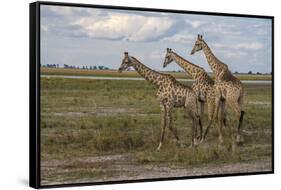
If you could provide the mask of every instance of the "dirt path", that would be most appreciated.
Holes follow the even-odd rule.
[[[143,165],[137,163],[136,157],[132,154],[119,154],[115,155],[90,157],[77,159],[69,161],[60,161],[56,160],[52,161],[43,161],[41,165],[42,169],[42,185],[77,183],[95,182],[106,181],[132,180],[141,179],[164,178],[171,177],[192,176],[196,176],[218,174],[243,173],[247,172],[270,171],[271,169],[271,160],[268,159],[245,163],[224,164],[216,165],[206,165],[199,167],[181,167],[177,166],[169,167],[162,165],[143,164]],[[98,175],[87,176],[83,176],[83,169],[93,174],[98,172]]]

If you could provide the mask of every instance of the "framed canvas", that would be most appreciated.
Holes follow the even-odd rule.
[[[30,4],[30,186],[35,188],[137,182],[244,175],[274,173],[274,20],[273,16],[250,15],[127,7],[48,2],[35,2]]]

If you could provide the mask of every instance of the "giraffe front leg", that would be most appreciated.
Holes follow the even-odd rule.
[[[171,107],[167,107],[166,110],[166,124],[171,132],[172,132],[176,140],[177,145],[180,146],[178,134],[176,128],[173,127],[172,118],[172,111]]]
[[[219,117],[218,117],[220,109],[219,111],[220,108],[221,96],[220,94],[217,94],[215,98],[214,105],[214,115],[213,116],[215,121],[217,122]]]
[[[226,119],[227,117],[226,104],[225,100],[223,100],[221,101],[221,105],[220,112],[221,110],[220,114],[223,122],[223,126],[226,127]]]
[[[190,147],[194,147],[197,143],[196,138],[195,140],[196,136],[196,127],[197,129],[196,123],[196,119],[194,116],[192,119],[192,131],[191,132],[192,134]]]
[[[161,104],[160,106],[161,110],[160,116],[161,118],[161,131],[160,142],[157,148],[158,152],[160,150],[163,142],[165,133],[166,121],[166,110],[165,106]]]
[[[198,119],[198,115],[196,115],[195,109],[190,107],[186,107],[186,114],[189,115],[192,120],[191,138],[191,143],[189,147],[195,147],[193,146],[197,144],[196,133],[196,129],[198,126],[199,121]]]
[[[215,98],[213,97],[209,97],[207,102],[208,108],[208,124],[206,128],[202,138],[201,141],[202,142],[204,142],[208,133],[209,129],[213,124],[214,118],[215,100]]]
[[[224,139],[223,141],[223,128],[225,121],[225,102],[221,101],[219,103],[218,123],[219,127],[218,126],[219,132],[219,142],[222,143],[223,143]]]
[[[219,138],[219,142],[222,143],[223,143],[223,138],[222,129],[223,123],[222,119],[224,118],[219,117],[219,113],[221,110],[220,111],[221,107],[221,96],[220,94],[216,96],[215,101],[215,105],[214,118],[218,126]]]
[[[236,117],[237,122],[238,120],[237,130],[235,131],[234,129],[233,133],[235,134],[236,132],[236,136],[235,139],[236,143],[241,144],[243,143],[243,140],[241,134],[241,127],[243,122],[244,112],[245,111],[241,111],[241,107],[237,101],[232,100],[231,102],[230,100],[231,106],[234,110]]]

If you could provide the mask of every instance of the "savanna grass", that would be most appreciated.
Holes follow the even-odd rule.
[[[203,164],[246,162],[257,160],[263,158],[268,158],[272,155],[271,148],[272,117],[271,100],[271,84],[245,84],[245,115],[243,129],[244,145],[236,152],[232,152],[231,130],[234,126],[234,119],[229,109],[228,112],[227,125],[224,131],[225,135],[225,141],[224,145],[218,145],[218,135],[216,126],[211,128],[207,138],[207,142],[195,148],[188,148],[191,140],[191,122],[189,118],[184,118],[183,109],[174,109],[173,123],[179,134],[180,141],[185,147],[178,147],[168,129],[162,150],[158,152],[155,150],[159,142],[160,132],[160,112],[159,103],[156,98],[156,90],[154,86],[145,81],[92,80],[82,79],[41,78],[41,157],[43,161],[64,159],[68,160],[90,156],[105,155],[130,152],[136,156],[138,164],[160,164],[188,166],[199,166]],[[95,174],[85,170],[80,172],[86,175],[104,175],[98,172]],[[205,127],[207,122],[207,116],[205,113],[204,119]]]

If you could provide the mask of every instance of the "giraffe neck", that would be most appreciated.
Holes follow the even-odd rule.
[[[207,42],[202,42],[204,43],[203,50],[204,53],[208,63],[210,66],[212,71],[214,72],[215,76],[218,74],[221,62],[213,53],[209,47],[206,43]]]
[[[202,68],[186,60],[180,56],[175,53],[173,53],[173,56],[176,63],[180,66],[194,79],[198,78],[200,73],[202,72]]]
[[[135,58],[133,57],[131,57],[132,63],[132,65],[137,72],[144,78],[157,86],[160,86],[160,84],[164,77],[163,74],[157,72],[151,69],[143,64]]]

